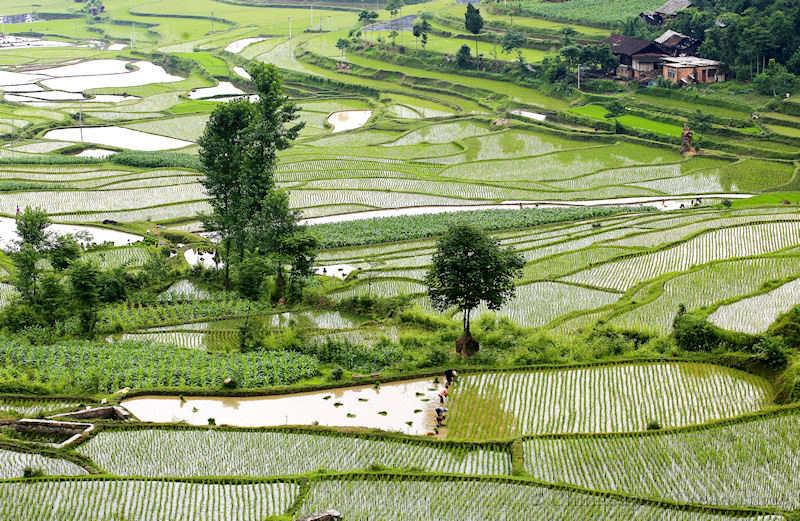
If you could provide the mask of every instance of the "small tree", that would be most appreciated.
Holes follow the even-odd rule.
[[[484,24],[484,21],[479,9],[475,8],[470,2],[466,7],[465,18],[465,28],[475,36],[475,47],[476,59],[479,55],[478,50],[478,36],[482,29]]]
[[[358,19],[359,23],[365,24],[370,23],[377,19],[379,16],[377,12],[373,11],[362,10],[358,15]]]
[[[81,246],[72,235],[67,234],[56,237],[48,253],[51,263],[54,269],[61,271],[69,267],[70,263],[79,258],[81,253]]]
[[[605,116],[608,118],[615,118],[620,116],[625,113],[625,108],[623,104],[618,100],[614,100],[607,105],[608,114]]]
[[[431,26],[427,19],[422,19],[416,22],[412,28],[412,32],[417,42],[422,41],[423,49],[427,43],[427,33],[431,30]]]
[[[404,5],[403,0],[389,0],[386,5],[385,9],[389,12],[392,17],[396,17]]]
[[[336,43],[336,48],[340,50],[342,56],[344,55],[344,51],[349,47],[349,42],[348,40],[343,38],[339,38]]]
[[[525,44],[526,40],[525,36],[521,32],[513,30],[504,34],[501,40],[501,45],[503,52],[507,53],[511,53],[515,50],[522,48]]]
[[[46,229],[51,223],[48,216],[42,209],[27,207],[18,215],[16,221],[16,230],[21,244],[27,244],[37,251],[40,251],[47,247],[48,237]]]
[[[435,309],[442,311],[454,306],[461,311],[463,319],[463,333],[456,343],[456,351],[463,356],[470,356],[479,350],[479,344],[471,337],[470,326],[471,312],[483,302],[490,310],[497,310],[515,294],[514,280],[520,276],[524,263],[523,257],[512,250],[501,248],[498,242],[481,231],[467,225],[459,225],[452,228],[438,241],[431,268],[426,277],[429,296]]]
[[[459,50],[456,56],[456,62],[459,68],[467,68],[471,67],[471,53],[470,48],[466,45],[462,45]]]

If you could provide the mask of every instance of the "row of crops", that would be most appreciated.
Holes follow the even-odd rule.
[[[462,474],[489,475],[510,474],[511,458],[507,450],[488,447],[452,446],[353,437],[338,435],[318,435],[305,433],[229,431],[223,430],[157,430],[129,430],[101,432],[79,448],[79,452],[107,471],[116,475],[162,477],[167,476],[258,476],[300,474],[326,469],[332,471],[347,471],[379,467]]]
[[[135,519],[153,521],[182,521],[217,520],[256,521],[295,510],[301,516],[325,511],[334,508],[349,520],[364,521],[437,521],[442,519],[487,520],[508,521],[522,519],[538,521],[630,519],[640,521],[781,521],[783,516],[755,512],[723,511],[706,508],[688,508],[541,486],[529,483],[439,478],[411,478],[378,475],[369,477],[331,478],[311,481],[301,498],[301,484],[289,482],[223,483],[206,481],[192,482],[150,480],[72,480],[66,479],[0,483],[0,495],[9,500],[0,503],[0,516],[8,521],[44,519],[100,521],[110,519]]]
[[[448,438],[487,440],[523,435],[553,433],[603,433],[645,430],[651,421],[669,427],[697,424],[759,410],[770,403],[773,393],[768,383],[747,373],[703,364],[685,363],[660,363],[656,364],[632,364],[523,372],[490,372],[464,376],[458,383],[449,404]]]
[[[48,457],[33,453],[22,452],[7,450],[0,448],[0,479],[16,478],[22,477],[26,468],[36,468],[49,475],[56,475],[69,476],[82,475],[88,473],[81,467],[68,461],[61,459]]]
[[[615,324],[651,331],[668,332],[680,304],[695,309],[731,299],[763,292],[766,283],[796,278],[800,271],[794,248],[800,244],[800,222],[792,208],[755,208],[739,210],[704,210],[682,214],[665,213],[608,217],[570,225],[554,224],[495,234],[502,243],[519,251],[527,261],[516,297],[496,313],[525,326],[564,327],[563,320],[577,313],[588,313],[595,309],[603,310],[601,315]],[[360,295],[391,297],[401,295],[425,295],[424,279],[435,243],[431,240],[386,243],[322,251],[318,263],[345,263],[361,270],[331,296],[342,298]],[[774,319],[797,302],[796,283],[790,282],[768,293],[722,307],[711,317],[719,326],[750,333],[763,332]],[[419,304],[430,308],[423,298]]]
[[[4,337],[0,342],[0,364],[8,371],[19,374],[20,385],[36,386],[44,383],[56,391],[75,392],[113,392],[127,387],[148,389],[167,388],[187,388],[198,389],[219,388],[228,377],[242,388],[261,388],[292,383],[317,375],[318,365],[316,358],[291,352],[221,353],[208,353],[146,343],[129,343],[111,344],[103,341],[66,343],[53,350],[51,346],[28,345]]]
[[[789,510],[800,508],[800,500],[796,494],[800,447],[795,433],[800,425],[800,415],[793,413],[761,418],[725,426],[671,434],[610,437],[589,437],[532,439],[524,442],[525,468],[531,476],[545,481],[569,483],[596,490],[610,490],[642,496],[657,497],[683,502],[720,505],[774,507]]]

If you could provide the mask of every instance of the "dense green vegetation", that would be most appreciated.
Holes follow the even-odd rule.
[[[797,6],[785,1],[700,0],[661,27],[644,26],[637,16],[664,2],[590,0],[498,2],[468,6],[449,0],[364,5],[345,0],[318,3],[229,1],[43,0],[24,23],[4,18],[3,33],[33,38],[0,52],[0,499],[0,518],[11,520],[87,519],[287,521],[334,507],[348,520],[719,520],[788,521],[798,516],[795,430],[800,382],[800,222],[797,211],[800,113],[797,103]],[[726,61],[736,78],[724,84],[679,88],[627,84],[608,79],[618,62],[602,39],[620,31],[653,39],[669,28],[702,39],[701,55]],[[697,155],[678,153],[683,125],[692,128]],[[8,0],[2,13],[26,15],[32,5]]]

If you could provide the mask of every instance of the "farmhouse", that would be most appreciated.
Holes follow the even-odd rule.
[[[668,0],[663,5],[652,12],[643,12],[639,15],[646,23],[653,25],[661,25],[666,21],[674,17],[680,12],[690,7],[692,4],[691,0]]]
[[[722,64],[718,61],[691,56],[686,56],[682,57],[665,57],[663,60],[662,73],[662,77],[670,82],[682,85],[686,85],[698,83],[713,83],[725,81],[725,73],[721,70]]]
[[[651,41],[619,35],[612,35],[607,40],[614,55],[618,57],[619,63],[616,73],[617,77],[625,79],[630,79],[639,81],[653,79],[658,76],[660,71],[659,64],[666,54],[661,49],[659,45]]]
[[[671,56],[685,56],[694,55],[699,48],[700,42],[694,38],[672,30],[668,30],[654,40],[661,48],[665,52]]]

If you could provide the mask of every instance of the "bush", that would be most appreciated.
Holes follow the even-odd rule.
[[[783,338],[778,336],[767,335],[754,345],[753,349],[759,360],[763,362],[766,367],[775,370],[780,370],[786,367],[788,362],[787,349]]]
[[[26,466],[23,470],[23,478],[34,478],[44,476],[44,471],[40,468],[36,467]]]
[[[647,426],[647,430],[660,430],[662,427],[659,421],[654,419],[650,419],[652,420],[649,420]]]
[[[339,366],[337,366],[332,370],[331,375],[331,379],[335,381],[339,381],[343,379],[344,372],[343,368]]]
[[[687,313],[685,308],[682,304],[673,323],[673,335],[679,348],[692,352],[703,351],[707,352],[719,346],[719,338],[712,326],[708,323],[706,319],[690,313]]]
[[[769,331],[770,335],[781,336],[786,346],[793,349],[800,349],[800,306],[799,306],[782,315],[770,326]]]

